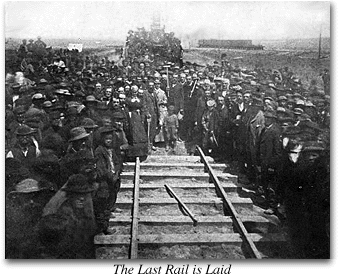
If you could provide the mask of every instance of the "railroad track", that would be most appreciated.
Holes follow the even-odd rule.
[[[237,185],[237,177],[228,173],[223,172],[225,166],[221,164],[215,164],[211,158],[205,156],[199,147],[200,156],[149,156],[145,162],[140,163],[138,158],[135,163],[127,163],[122,179],[121,190],[118,196],[117,205],[123,212],[114,214],[110,221],[110,227],[117,232],[112,235],[97,235],[94,240],[97,258],[108,259],[203,259],[235,259],[254,258],[258,259],[275,257],[280,248],[285,246],[286,240],[285,235],[278,231],[278,226],[255,210],[252,199],[238,196],[242,189]]]

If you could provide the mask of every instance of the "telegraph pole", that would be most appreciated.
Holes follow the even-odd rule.
[[[321,39],[322,25],[321,25],[320,29],[319,44],[318,59],[322,58],[321,57]]]

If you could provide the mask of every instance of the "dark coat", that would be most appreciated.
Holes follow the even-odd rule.
[[[72,203],[72,200],[68,194],[62,191],[58,193],[51,199],[50,203],[55,197],[61,197],[58,201],[63,202],[59,208],[57,205],[56,210],[48,210],[48,214],[46,214],[48,203],[45,208],[43,216],[39,223],[38,228],[40,240],[46,249],[44,253],[48,258],[59,259],[90,259],[95,258],[95,252],[93,246],[93,239],[97,229],[93,207],[92,197],[90,193],[85,194],[84,208],[79,210],[75,209]]]
[[[108,176],[111,173],[112,169],[111,164],[109,160],[109,156],[108,149],[101,145],[96,148],[96,149],[94,154],[97,159],[97,169],[98,175],[100,178],[104,178]],[[112,150],[112,157],[114,165],[114,171],[116,176],[119,176],[122,170],[122,164],[121,157],[118,156],[114,150]]]
[[[177,114],[180,110],[184,108],[184,93],[182,84],[178,83],[174,86],[172,85],[170,88],[170,90],[168,100],[168,105],[174,105],[175,108],[174,111]]]
[[[37,157],[37,150],[35,146],[29,146],[28,149],[27,155],[25,156],[19,145],[16,145],[12,148],[11,148],[8,154],[12,153],[13,157],[21,161],[22,165],[27,168],[30,169],[33,162]]]
[[[262,131],[257,143],[257,148],[258,164],[261,164],[262,167],[279,169],[280,163],[282,156],[282,147],[280,139],[280,131],[277,125],[273,124],[270,128],[264,128]]]

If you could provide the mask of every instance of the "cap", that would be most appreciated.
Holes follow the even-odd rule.
[[[303,114],[304,113],[303,109],[299,108],[295,108],[294,110],[294,114],[299,115]]]
[[[32,96],[32,100],[40,100],[45,99],[45,96],[41,93],[37,93]]]

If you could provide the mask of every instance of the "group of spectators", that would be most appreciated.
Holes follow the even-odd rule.
[[[133,33],[129,33],[124,55],[116,63],[108,58],[60,49],[56,50],[49,48],[39,39],[39,46],[29,48],[24,40],[17,52],[15,62],[6,65],[6,255],[11,258],[93,258],[93,238],[95,234],[113,235],[108,226],[109,218],[119,211],[115,204],[120,185],[123,162],[139,157],[143,160],[163,145],[168,153],[175,152],[178,143],[185,143],[189,154],[195,154],[195,145],[201,146],[206,155],[211,155],[216,161],[238,165],[241,181],[251,187],[266,200],[266,214],[276,214],[281,206],[285,206],[287,215],[291,221],[303,216],[308,224],[318,223],[322,226],[310,231],[311,239],[315,241],[318,235],[327,235],[329,204],[330,98],[327,81],[328,69],[323,76],[325,91],[314,80],[307,89],[289,68],[269,69],[258,67],[247,69],[232,66],[231,61],[224,59],[206,67],[193,63],[181,64],[157,53],[150,47],[143,47]]]

